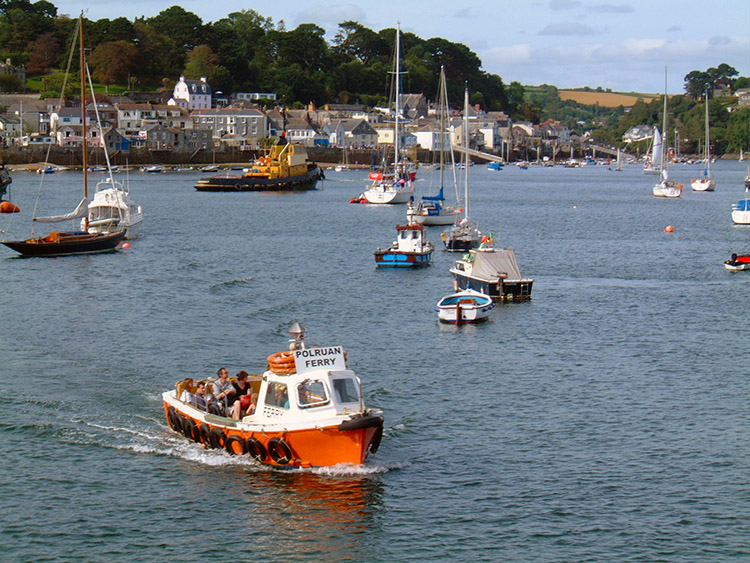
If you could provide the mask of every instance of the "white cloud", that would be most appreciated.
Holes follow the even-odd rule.
[[[532,49],[530,45],[526,44],[515,45],[493,48],[481,53],[481,57],[485,68],[489,65],[493,67],[500,67],[508,65],[528,63],[532,58]]]
[[[593,29],[584,24],[577,22],[564,22],[562,23],[549,24],[539,32],[539,35],[562,36],[570,36],[591,35],[595,33]]]
[[[340,4],[336,5],[320,6],[299,12],[294,18],[295,24],[314,22],[322,27],[331,26],[336,26],[345,21],[356,21],[361,23],[366,20],[366,15],[363,9],[354,4]]]
[[[634,11],[632,6],[621,4],[616,5],[614,4],[599,4],[597,5],[591,5],[587,7],[587,11],[588,10],[601,13],[630,13]]]
[[[573,9],[581,5],[581,2],[576,0],[550,0],[549,4],[551,9],[556,11]]]

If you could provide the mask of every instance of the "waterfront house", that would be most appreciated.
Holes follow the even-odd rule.
[[[180,76],[179,82],[175,85],[172,98],[169,99],[168,105],[175,105],[183,109],[191,110],[200,109],[210,109],[212,101],[212,90],[205,77],[201,77],[200,80],[186,80],[184,76]]]
[[[257,108],[247,108],[247,109],[231,107],[232,108],[217,108],[205,110],[196,110],[190,113],[193,128],[210,130],[214,144],[224,144],[246,148],[258,148],[261,140],[268,136],[269,132],[268,119],[264,113]]]

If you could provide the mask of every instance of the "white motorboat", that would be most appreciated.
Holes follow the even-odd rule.
[[[144,219],[144,215],[141,206],[137,205],[130,197],[130,191],[121,183],[115,180],[111,176],[97,183],[93,200],[88,204],[88,218],[89,232],[102,233],[109,233],[125,229],[127,239],[134,239],[139,235],[140,227]]]
[[[437,303],[436,310],[440,321],[455,324],[469,323],[482,321],[487,319],[495,304],[491,297],[472,289],[466,289],[466,290],[451,294],[444,297]]]

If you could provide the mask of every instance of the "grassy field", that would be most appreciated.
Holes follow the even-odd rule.
[[[585,105],[593,105],[597,104],[602,107],[606,107],[633,106],[640,97],[647,103],[654,98],[660,97],[658,94],[628,93],[618,93],[570,90],[564,90],[560,89],[558,94],[562,100],[572,100]]]

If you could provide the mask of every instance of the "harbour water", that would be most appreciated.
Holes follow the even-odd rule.
[[[726,273],[722,263],[733,252],[750,252],[750,229],[731,224],[730,205],[743,196],[744,165],[723,161],[715,165],[716,192],[690,192],[689,182],[699,167],[677,166],[671,175],[687,187],[679,201],[651,197],[654,180],[632,165],[619,173],[602,166],[489,170],[472,167],[472,214],[499,245],[515,249],[522,273],[535,279],[532,301],[498,306],[487,324],[457,327],[438,324],[434,305],[453,288],[448,270],[456,255],[436,250],[432,266],[415,271],[376,269],[373,251],[392,242],[396,224],[405,222],[405,206],[352,205],[347,202],[364,189],[366,172],[329,172],[320,190],[300,193],[197,193],[192,187],[199,173],[131,174],[131,191],[148,216],[130,249],[107,255],[22,260],[0,247],[0,381],[5,391],[0,398],[0,543],[3,561],[537,561],[721,561],[750,559],[750,408],[750,343],[747,314],[750,272]],[[363,466],[278,472],[189,442],[167,428],[159,394],[184,377],[211,377],[219,366],[261,373],[267,356],[286,347],[288,327],[296,319],[306,326],[310,343],[343,346],[362,381],[367,403],[385,410],[385,435],[379,452]],[[15,173],[11,194],[23,213],[0,219],[0,228],[26,237],[40,176]],[[78,204],[80,175],[68,172],[45,178],[43,207],[58,214]],[[429,228],[428,239],[440,247],[439,228]]]

